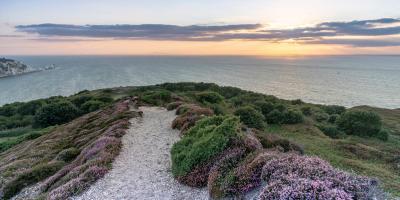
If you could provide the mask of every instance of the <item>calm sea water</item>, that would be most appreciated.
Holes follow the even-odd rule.
[[[57,69],[13,77],[0,78],[0,105],[16,101],[25,101],[57,95],[69,95],[85,89],[89,90],[110,87],[136,85],[146,85],[167,82],[194,81],[199,82],[212,82],[222,85],[236,86],[240,88],[273,95],[287,99],[301,99],[307,102],[327,104],[337,104],[346,106],[369,105],[390,108],[400,108],[400,56],[343,56],[315,57],[284,59],[253,57],[180,57],[146,56],[35,56],[31,57],[12,57],[36,68],[52,64],[56,65]]]

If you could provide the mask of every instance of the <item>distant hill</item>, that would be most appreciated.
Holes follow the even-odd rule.
[[[22,63],[11,59],[1,58],[0,59],[0,77],[3,77],[17,75],[25,73],[30,72],[30,70],[28,66]]]

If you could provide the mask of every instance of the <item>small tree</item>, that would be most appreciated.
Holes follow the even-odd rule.
[[[53,103],[44,106],[38,110],[34,118],[34,125],[37,126],[41,127],[45,127],[53,125],[62,124],[70,121],[79,115],[79,111],[76,107],[75,105],[68,101],[58,101]]]
[[[376,137],[379,133],[382,127],[382,124],[380,116],[373,112],[366,111],[362,111],[352,110],[354,111],[349,111],[344,113],[338,120],[337,123],[339,128],[345,132],[350,135],[367,136],[371,137]]]

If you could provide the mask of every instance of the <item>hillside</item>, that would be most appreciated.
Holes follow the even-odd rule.
[[[65,176],[65,170],[85,165],[82,152],[89,150],[97,139],[101,139],[114,122],[122,120],[124,125],[132,116],[123,102],[128,97],[137,97],[138,105],[147,106],[160,106],[172,110],[176,109],[177,116],[171,126],[181,132],[181,140],[172,147],[171,154],[173,176],[180,182],[189,186],[200,187],[207,186],[211,196],[217,198],[225,196],[237,196],[258,188],[263,180],[273,183],[281,183],[284,172],[275,169],[289,170],[298,168],[297,163],[302,163],[307,175],[314,176],[312,170],[324,170],[331,175],[315,178],[332,178],[339,175],[347,180],[353,180],[359,189],[351,192],[345,189],[350,184],[345,181],[342,189],[352,198],[369,193],[385,199],[385,195],[375,191],[375,177],[383,190],[394,196],[400,196],[400,139],[399,135],[400,111],[363,106],[349,109],[340,106],[311,104],[296,100],[283,100],[272,96],[246,91],[231,87],[221,87],[214,84],[198,83],[168,83],[160,85],[137,87],[124,87],[91,91],[84,91],[69,97],[56,97],[24,103],[9,104],[0,108],[0,152],[0,175],[4,180],[0,186],[6,197],[11,197],[27,186],[35,187],[37,183],[45,183],[46,187],[39,192],[43,198],[54,199],[76,195],[85,190],[111,167],[111,160],[107,160],[107,165],[94,180],[90,178],[83,187],[75,190],[64,186],[83,178],[85,169],[74,175]],[[46,117],[46,112],[56,116],[61,112],[55,112],[52,104],[63,107],[62,116],[66,113],[75,113],[67,119],[61,119],[55,122]],[[294,185],[307,186],[309,179],[300,178],[305,174],[294,174],[300,177],[288,187],[294,189]],[[267,185],[259,196],[264,198],[269,194],[275,194],[271,185]],[[75,152],[73,156],[66,161],[58,158],[66,152]],[[110,157],[114,158],[120,152],[117,147]],[[47,172],[38,176],[32,174],[43,170]],[[26,177],[36,177],[32,181],[26,182]],[[120,144],[119,138],[111,146]],[[277,168],[268,168],[266,163]],[[284,167],[278,163],[287,163]],[[347,171],[344,175],[340,170]],[[322,190],[329,190],[330,186]],[[103,158],[98,155],[94,158]]]

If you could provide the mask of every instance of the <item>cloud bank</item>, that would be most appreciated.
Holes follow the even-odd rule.
[[[266,41],[278,42],[293,41],[308,44],[333,44],[364,47],[400,46],[400,19],[390,18],[381,18],[383,19],[353,21],[347,22],[326,22],[318,24],[314,26],[290,29],[270,29],[260,24],[213,25],[200,25],[182,26],[162,24],[120,25],[81,25],[47,24],[21,25],[15,27],[17,31],[37,35],[44,40],[61,38],[70,37],[102,38],[140,40],[162,40],[185,41],[216,41],[239,40]]]

